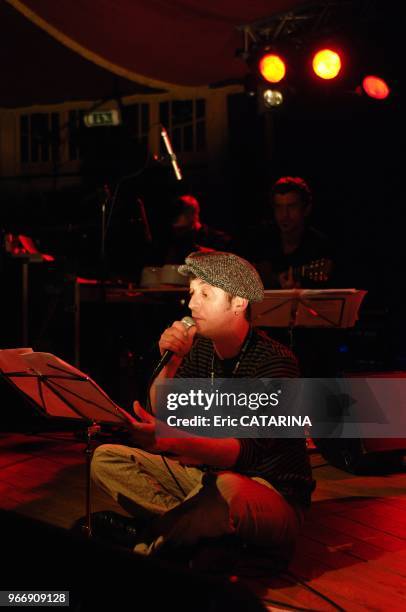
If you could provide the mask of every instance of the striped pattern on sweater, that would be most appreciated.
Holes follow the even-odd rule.
[[[294,439],[270,438],[266,439],[240,438],[240,453],[233,470],[245,475],[261,477],[281,492],[288,501],[306,506],[310,504],[311,495],[314,485],[304,439]],[[250,343],[236,374],[236,378],[290,378],[299,376],[299,370],[296,358],[288,348],[272,339],[262,332],[254,329]],[[176,378],[210,378],[214,351],[213,342],[209,339],[197,336],[191,351],[183,360],[176,374]],[[221,360],[215,355],[214,364],[214,373],[216,378],[226,377]]]

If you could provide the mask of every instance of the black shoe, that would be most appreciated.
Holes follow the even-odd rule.
[[[112,511],[103,511],[91,513],[91,527],[92,537],[105,541],[107,541],[111,544],[125,548],[132,549],[140,540],[140,534],[144,531],[145,523],[131,517],[127,517]],[[86,526],[86,517],[82,517],[74,526],[75,531]]]

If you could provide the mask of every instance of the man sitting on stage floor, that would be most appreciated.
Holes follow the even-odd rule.
[[[100,446],[95,451],[92,464],[93,481],[136,517],[141,509],[153,517],[146,532],[141,535],[133,550],[146,554],[188,546],[226,536],[264,550],[276,550],[281,558],[289,558],[314,487],[304,439],[205,438],[155,438],[156,419],[135,402],[134,411],[143,422],[134,422],[133,440],[136,447],[109,444]],[[297,377],[299,373],[296,359],[290,350],[251,327],[247,313],[251,302],[261,301],[264,295],[262,283],[253,265],[234,254],[214,251],[207,253],[191,253],[179,270],[181,274],[190,276],[190,309],[195,325],[187,330],[179,320],[163,332],[159,342],[161,354],[170,349],[174,354],[151,388],[151,404],[154,414],[156,406],[156,382],[165,378],[179,377],[188,378],[274,378]]]

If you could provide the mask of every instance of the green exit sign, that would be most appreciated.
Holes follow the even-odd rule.
[[[115,110],[98,111],[92,112],[84,115],[84,123],[86,127],[102,127],[116,126],[121,124],[120,116],[118,111],[114,109]]]

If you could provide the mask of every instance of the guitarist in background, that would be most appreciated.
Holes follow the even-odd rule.
[[[332,287],[337,283],[337,277],[331,279],[333,263],[333,248],[327,237],[309,225],[309,219],[312,209],[312,194],[307,184],[302,178],[286,176],[276,181],[270,190],[273,217],[272,221],[265,220],[255,228],[250,238],[247,251],[244,256],[253,263],[261,276],[265,289],[290,289],[299,287],[313,289]],[[296,328],[294,334],[294,350],[299,359],[302,375],[306,377],[334,377],[339,369],[338,344],[341,330],[302,328]],[[267,330],[271,336],[285,344],[289,344],[291,339],[286,328],[272,328]]]
[[[312,288],[327,287],[330,277],[332,258],[332,248],[326,236],[309,225],[308,221],[312,208],[312,194],[307,184],[302,178],[285,176],[279,179],[273,186],[270,193],[274,222],[264,221],[255,238],[256,245],[251,256],[259,272],[266,289],[290,289],[296,287]]]

